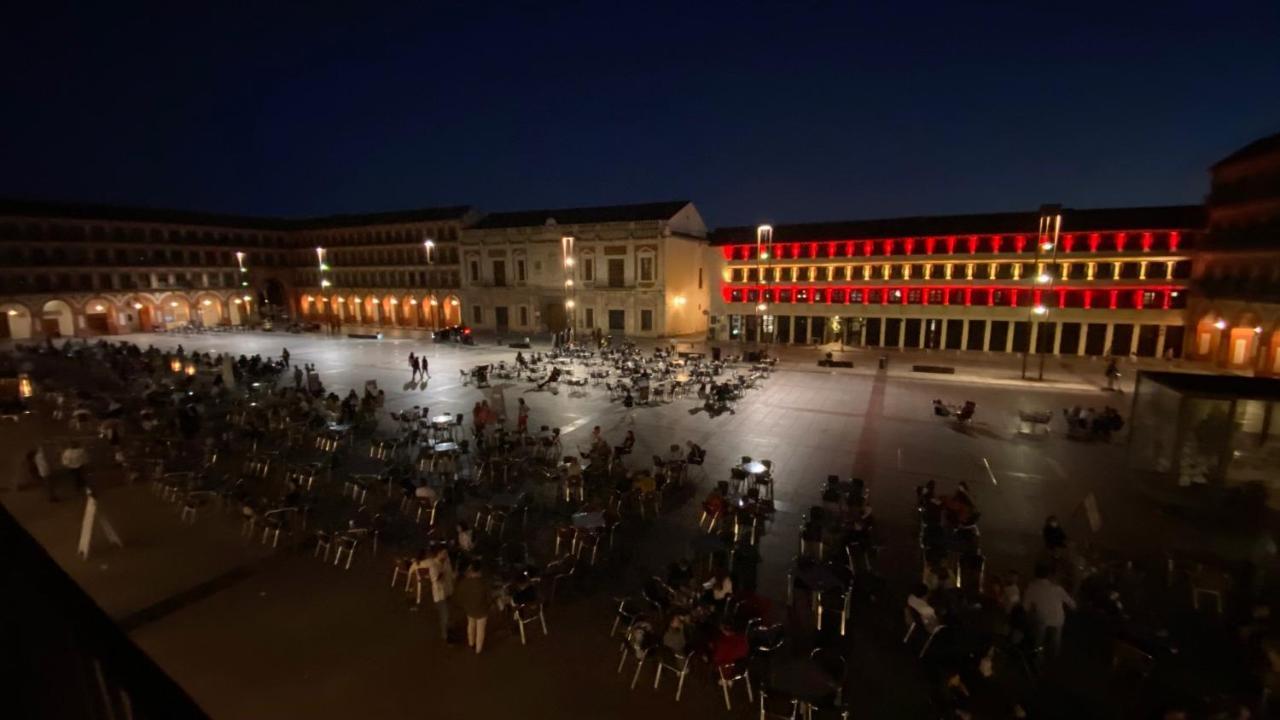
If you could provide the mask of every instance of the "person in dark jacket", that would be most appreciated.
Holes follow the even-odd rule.
[[[480,654],[484,643],[490,600],[488,587],[478,564],[471,563],[454,591],[454,597],[467,617],[467,647],[474,647],[476,654]]]

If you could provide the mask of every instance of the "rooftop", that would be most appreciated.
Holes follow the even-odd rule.
[[[774,226],[774,242],[987,234],[1036,233],[1039,211],[911,217],[781,225]],[[1131,208],[1063,209],[1063,232],[1180,229],[1202,229],[1206,223],[1204,207],[1197,205],[1181,205]],[[712,235],[712,245],[754,242],[756,229],[752,227],[718,228]]]
[[[551,224],[560,225],[574,225],[603,223],[668,220],[689,204],[686,199],[666,202],[589,207],[529,210],[490,213],[473,226],[492,229],[522,227],[539,227]]]
[[[1254,141],[1237,150],[1210,167],[1215,170],[1227,165],[1268,155],[1280,153],[1280,132]]]
[[[285,218],[244,216],[169,209],[51,202],[14,199],[0,199],[0,216],[34,217],[189,225],[280,231],[338,228],[418,222],[435,222],[463,219],[471,210],[470,206],[452,206],[363,214],[336,215],[311,218]]]

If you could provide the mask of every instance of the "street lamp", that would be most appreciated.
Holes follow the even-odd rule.
[[[573,311],[576,305],[574,298],[574,286],[573,275],[575,238],[569,234],[561,237],[563,267],[565,275],[564,290],[565,295],[566,321],[568,332],[567,340],[571,342],[573,338],[575,325]]]
[[[771,265],[773,237],[773,227],[768,224],[761,224],[756,227],[756,257],[758,292],[760,301],[756,308],[756,337],[759,342],[764,342],[764,313],[767,309],[767,302],[768,284],[771,279]]]
[[[1036,250],[1033,262],[1039,269],[1043,253],[1048,253],[1048,269],[1042,269],[1034,279],[1036,284],[1045,286],[1044,291],[1033,291],[1052,294],[1057,272],[1056,256],[1062,221],[1061,205],[1043,205],[1040,209]],[[1038,367],[1037,380],[1043,380],[1045,359],[1043,350],[1043,337],[1039,331],[1041,320],[1048,317],[1050,311],[1040,298],[1035,298],[1029,317],[1031,330],[1035,340],[1034,347],[1023,353],[1021,377],[1027,380],[1027,367],[1028,355],[1032,350],[1038,355]]]

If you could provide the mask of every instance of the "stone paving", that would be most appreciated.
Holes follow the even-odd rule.
[[[900,602],[908,580],[917,570],[913,487],[933,478],[947,491],[959,480],[968,481],[983,512],[983,546],[993,570],[1015,567],[1025,572],[1040,546],[1039,527],[1048,513],[1068,518],[1068,530],[1078,539],[1139,551],[1178,542],[1191,548],[1205,541],[1207,532],[1178,523],[1145,504],[1124,467],[1124,443],[1080,444],[1059,436],[1027,439],[1014,434],[1017,410],[1115,403],[1118,397],[1092,389],[1079,374],[1041,385],[1012,382],[1007,364],[980,364],[959,377],[923,378],[892,367],[882,374],[860,360],[854,370],[827,370],[795,357],[737,406],[737,413],[710,418],[691,400],[629,410],[610,402],[601,388],[528,393],[524,383],[483,391],[461,384],[458,370],[514,357],[515,351],[493,345],[462,346],[409,338],[372,340],[279,334],[119,337],[164,348],[274,355],[287,345],[295,364],[314,363],[328,389],[340,394],[373,378],[387,393],[387,411],[429,404],[432,413],[467,413],[479,398],[502,395],[510,416],[519,395],[532,406],[531,424],[563,427],[566,450],[584,442],[595,424],[615,443],[630,428],[639,436],[634,458],[646,459],[672,443],[693,440],[708,449],[708,477],[693,494],[700,498],[743,454],[776,462],[778,517],[761,544],[760,588],[781,610],[786,567],[795,553],[798,526],[828,473],[865,477],[886,546],[883,563],[893,588],[876,615],[854,619],[850,688],[855,717],[916,717],[924,701],[916,665],[900,648]],[[619,644],[607,637],[612,599],[685,552],[696,533],[697,503],[688,500],[653,522],[624,553],[626,561],[595,580],[596,587],[549,610],[550,637],[536,633],[523,648],[505,623],[492,620],[494,639],[480,658],[439,643],[432,611],[413,612],[402,595],[389,589],[389,557],[361,557],[349,573],[313,560],[308,546],[270,551],[240,539],[235,518],[210,515],[190,528],[141,487],[112,487],[101,491],[102,503],[125,538],[125,549],[99,547],[88,563],[73,556],[80,507],[71,501],[52,505],[37,491],[0,493],[0,499],[75,577],[213,716],[230,718],[475,716],[552,717],[706,717],[725,713],[717,688],[705,677],[691,681],[678,705],[667,682],[659,693],[642,683],[633,693],[613,670]],[[978,401],[977,422],[966,432],[931,415],[934,398]],[[33,420],[0,429],[7,448],[64,433]],[[433,378],[426,390],[407,388],[409,351],[428,357]],[[1101,534],[1090,538],[1078,508],[1087,493],[1096,494],[1104,520]],[[747,714],[742,696],[733,714]]]

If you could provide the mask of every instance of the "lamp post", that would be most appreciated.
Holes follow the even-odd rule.
[[[574,236],[566,235],[561,238],[564,275],[564,301],[567,329],[567,341],[572,341],[574,334],[575,324],[574,320],[576,303],[575,301],[574,270],[575,261],[573,253],[575,240]]]
[[[768,284],[771,280],[771,273],[773,234],[773,227],[768,224],[757,225],[756,234],[756,250],[757,280],[759,284],[759,296],[756,308],[756,316],[757,338],[759,342],[764,343],[764,328],[765,318],[764,314],[768,309]]]
[[[1040,323],[1050,315],[1049,309],[1045,302],[1044,294],[1052,294],[1058,270],[1056,258],[1058,247],[1058,241],[1062,222],[1061,205],[1042,205],[1040,212],[1034,260],[1037,275],[1032,279],[1035,285],[1044,287],[1043,291],[1033,290],[1033,304],[1030,310],[1029,319],[1032,334],[1035,338],[1034,347],[1023,353],[1021,378],[1027,380],[1027,362],[1029,352],[1034,351],[1038,357],[1038,365],[1037,380],[1043,380],[1045,359],[1042,351],[1043,339],[1040,332]],[[1047,252],[1049,260],[1046,268],[1041,269],[1041,259]],[[1040,293],[1040,298],[1037,302],[1034,296]]]
[[[433,238],[426,236],[423,241],[424,255],[428,268],[434,264],[435,244]],[[420,308],[414,312],[426,312],[428,316],[427,320],[433,329],[438,325],[434,316],[435,301],[426,308]],[[428,282],[428,288],[430,288],[430,283]],[[428,274],[428,281],[431,279]]]
[[[330,267],[326,261],[326,250],[322,247],[316,247],[318,276],[322,300],[325,292],[329,290],[333,285],[330,276]],[[327,324],[332,332],[338,321],[338,310],[331,301],[325,308]]]

